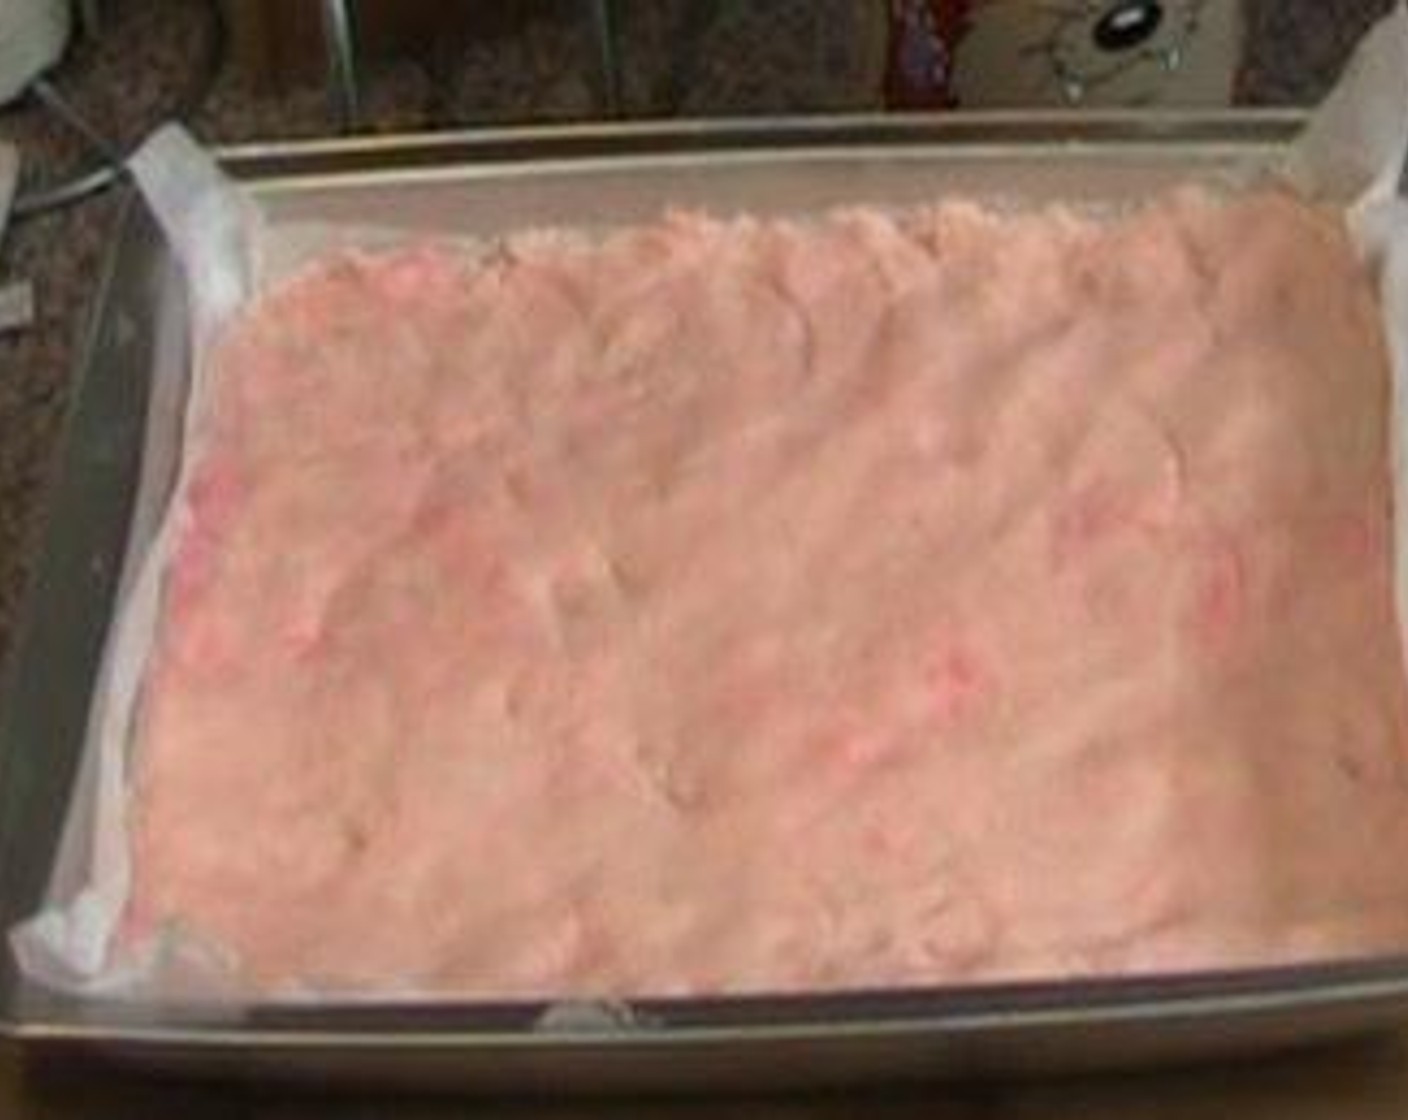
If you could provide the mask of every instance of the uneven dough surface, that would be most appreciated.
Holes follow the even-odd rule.
[[[1374,293],[1337,218],[1271,191],[1221,201],[1190,190],[1103,222],[1058,211],[1000,215],[961,201],[897,215],[861,209],[801,222],[676,216],[596,242],[533,234],[476,259],[446,245],[327,260],[262,299],[222,340],[135,737],[134,886],[123,937],[174,927],[219,950],[258,987],[506,995],[647,995],[882,986],[1260,964],[1408,947],[1408,719],[1391,587],[1387,361]]]

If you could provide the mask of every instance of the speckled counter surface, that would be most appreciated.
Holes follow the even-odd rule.
[[[1394,1117],[1408,1115],[1408,1038],[1234,1070],[846,1098],[620,1106],[489,1109],[446,1101],[416,1106],[394,1098],[321,1100],[254,1089],[218,1091],[28,1069],[0,1050],[0,1117],[275,1117],[699,1115],[932,1117]],[[676,107],[695,114],[876,107],[878,101],[876,0],[718,0],[713,22],[697,20],[698,0],[621,0],[623,85],[628,115],[657,115]],[[10,228],[0,249],[0,280],[24,276],[35,282],[39,320],[27,330],[0,337],[0,657],[6,654],[42,519],[75,356],[117,207],[108,195]],[[593,115],[596,110],[590,40],[574,0],[539,0],[520,29],[487,41],[467,34],[422,65],[408,62],[372,71],[367,89],[369,127],[384,130]],[[55,81],[84,113],[115,140],[130,143],[166,114],[203,65],[210,20],[203,0],[109,0],[100,37],[76,46]],[[1312,103],[1332,82],[1355,39],[1392,0],[1248,0],[1245,92],[1252,100],[1271,103]],[[256,91],[248,76],[226,66],[192,123],[210,141],[326,134],[331,128],[325,95],[314,87],[275,97]],[[85,155],[69,135],[31,107],[0,110],[0,137],[18,142],[51,176],[74,167]],[[680,87],[676,33],[689,21],[697,38],[687,88]]]

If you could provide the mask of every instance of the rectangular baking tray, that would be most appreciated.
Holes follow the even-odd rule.
[[[676,1089],[836,1084],[901,1078],[1125,1067],[1268,1051],[1408,1022],[1408,957],[1217,974],[778,997],[641,1001],[628,1004],[169,1008],[54,993],[24,980],[7,952],[0,966],[0,1033],[34,1048],[173,1069],[515,1090]],[[613,225],[651,217],[667,206],[701,206],[716,212],[797,212],[856,202],[903,205],[963,192],[1019,199],[1137,197],[1192,176],[1253,175],[1282,153],[1302,122],[1297,113],[1231,113],[1205,115],[985,116],[781,120],[492,131],[250,147],[223,153],[224,165],[255,192],[274,225],[315,219],[420,232],[491,234],[528,225]],[[174,465],[142,460],[149,426],[178,424],[181,403],[148,393],[160,362],[186,362],[184,284],[140,201],[126,200],[72,389],[60,470],[28,606],[0,699],[0,926],[35,912],[44,895],[79,767],[88,707],[129,539],[146,537],[156,521],[150,486],[160,492]]]

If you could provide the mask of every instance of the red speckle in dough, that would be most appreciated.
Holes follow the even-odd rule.
[[[212,455],[193,476],[187,489],[187,510],[192,520],[203,525],[217,525],[226,521],[234,512],[245,491],[239,470],[226,459]]]
[[[894,743],[892,739],[876,731],[859,731],[842,737],[840,744],[840,755],[848,766],[857,770],[865,770],[877,765],[894,753]]]
[[[1188,622],[1195,635],[1205,643],[1217,646],[1231,638],[1244,619],[1247,611],[1249,590],[1247,564],[1242,551],[1233,541],[1224,538],[1205,545],[1196,563],[1198,572]]]
[[[1087,551],[1099,545],[1128,522],[1131,512],[1128,502],[1108,483],[1095,482],[1078,489],[1071,497],[1055,508],[1051,533],[1052,569],[1059,572]]]
[[[934,717],[941,725],[954,723],[969,715],[988,691],[990,683],[986,669],[973,652],[963,647],[956,646],[942,650],[938,656],[936,666],[930,676],[931,700]]]
[[[1330,526],[1328,537],[1334,556],[1349,568],[1359,568],[1381,556],[1387,544],[1389,525],[1387,517],[1368,514],[1346,513],[1333,519]]]
[[[234,466],[216,456],[209,456],[192,478],[186,489],[185,519],[169,572],[167,590],[169,609],[178,613],[185,611],[207,585],[219,556],[227,525],[236,512],[244,494],[244,488],[240,475]]]
[[[914,850],[917,840],[913,824],[887,817],[887,819],[867,821],[862,830],[862,840],[867,850],[876,855],[888,857],[902,857]]]
[[[208,582],[208,577],[216,559],[217,551],[212,535],[196,525],[190,525],[182,535],[178,551],[168,570],[167,589],[167,608],[175,617],[179,617],[191,608]]]
[[[418,249],[406,251],[371,268],[369,273],[380,293],[396,302],[410,302],[442,300],[455,294],[463,274],[453,257],[432,246],[424,246]]]
[[[307,660],[316,656],[323,643],[323,628],[317,616],[308,615],[290,622],[279,636],[285,652],[295,660]]]
[[[213,676],[228,670],[237,648],[238,637],[230,621],[207,611],[189,610],[169,640],[170,655],[174,664],[184,671],[197,676]]]

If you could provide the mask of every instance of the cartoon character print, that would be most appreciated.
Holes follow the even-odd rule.
[[[886,88],[893,108],[925,108],[960,104],[978,107],[1073,106],[1137,106],[1166,103],[1194,106],[1227,105],[1233,97],[1241,49],[1240,0],[891,0],[891,79]],[[926,82],[926,50],[943,58],[941,94],[932,92],[940,83]]]

